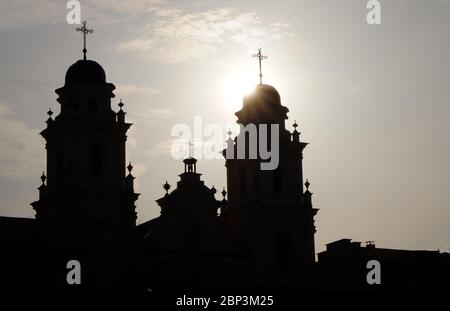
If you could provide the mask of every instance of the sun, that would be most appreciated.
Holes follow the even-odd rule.
[[[250,66],[236,66],[227,73],[225,77],[221,86],[222,90],[222,96],[223,104],[226,110],[234,113],[242,108],[243,98],[245,95],[249,94],[254,90],[257,83],[258,76],[255,73],[255,68],[246,68]]]

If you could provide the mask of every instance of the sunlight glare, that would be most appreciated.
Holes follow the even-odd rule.
[[[244,66],[238,66],[228,72],[222,84],[223,104],[226,108],[226,111],[230,111],[233,113],[241,109],[242,108],[243,98],[246,95],[251,93],[254,89],[258,82],[258,77],[254,67],[248,68]]]

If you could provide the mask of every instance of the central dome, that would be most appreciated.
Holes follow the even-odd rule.
[[[79,60],[67,70],[65,80],[66,85],[73,83],[86,84],[101,84],[106,83],[106,75],[104,70],[101,65],[94,61],[90,60]]]
[[[257,124],[267,124],[282,123],[287,117],[288,108],[281,105],[281,100],[280,95],[274,87],[266,84],[258,84],[250,94],[244,97],[242,109],[235,113],[238,119],[238,123],[246,125],[250,123]]]
[[[257,85],[256,85],[255,89],[249,96],[250,101],[254,102],[258,102],[262,103],[267,104],[281,105],[281,101],[279,92],[272,86],[271,85],[263,84],[259,84]]]
[[[262,92],[267,94],[271,94],[276,97],[280,97],[280,95],[278,91],[272,86],[267,84],[257,84],[255,90],[257,92]]]

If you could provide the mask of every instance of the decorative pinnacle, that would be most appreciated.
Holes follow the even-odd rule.
[[[306,186],[306,190],[309,191],[309,189],[310,183],[308,179],[306,179],[305,186]]]
[[[214,184],[211,189],[211,191],[214,195],[217,191],[214,186]]]
[[[46,180],[46,177],[44,172],[43,172],[40,178],[42,182],[42,184],[44,184]]]
[[[232,132],[230,128],[227,132],[227,134],[229,137],[230,140],[231,138],[231,136],[233,132]]]
[[[130,174],[131,174],[133,167],[131,163],[131,162],[130,160],[128,167],[127,165],[127,169],[129,173]]]
[[[170,184],[168,184],[167,180],[166,182],[163,186],[163,187],[166,192],[167,195],[170,188],[171,188]]]
[[[225,189],[225,187],[224,187],[222,192],[221,193],[224,199],[225,199],[227,192]]]
[[[293,126],[295,130],[297,129],[298,125],[295,119],[294,122]]]
[[[53,112],[50,107],[49,110],[47,113],[49,116],[51,118],[53,114]]]
[[[122,99],[120,99],[120,101],[118,105],[122,111],[122,107],[124,106],[124,102],[123,104]]]

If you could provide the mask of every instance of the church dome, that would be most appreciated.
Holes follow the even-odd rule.
[[[90,60],[79,60],[69,68],[66,74],[65,80],[65,84],[77,83],[86,84],[101,84],[106,83],[106,75],[104,70],[101,65],[94,61]]]
[[[280,97],[280,95],[276,89],[272,86],[267,84],[257,84],[256,87],[255,91],[258,92],[263,92],[267,94],[271,94],[276,97]]]
[[[265,84],[258,84],[255,88],[254,92],[251,95],[254,99],[263,101],[263,102],[272,104],[281,105],[280,95],[279,93],[273,86]]]
[[[281,123],[286,119],[288,110],[287,107],[281,105],[281,100],[279,92],[272,86],[265,84],[257,84],[254,91],[244,97],[242,109],[235,113],[238,119],[238,123],[246,125],[250,123],[257,124]]]

